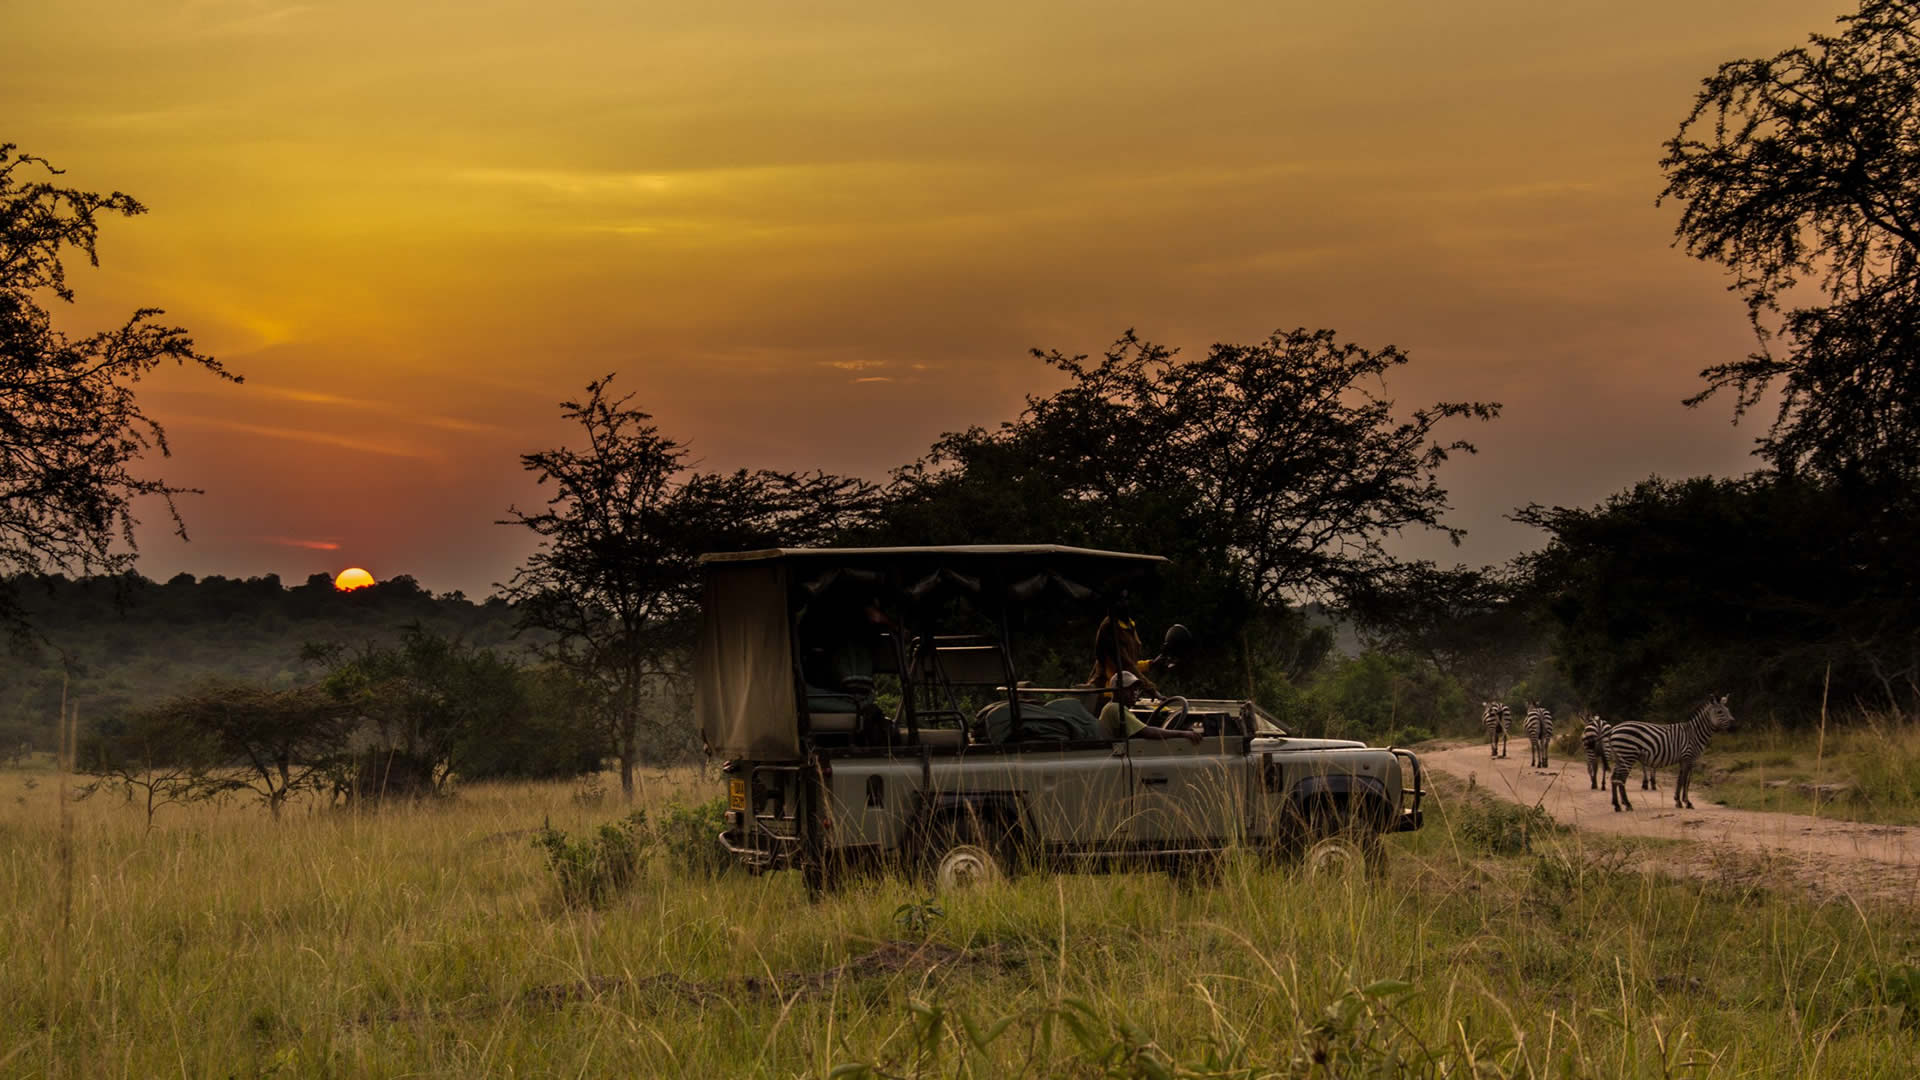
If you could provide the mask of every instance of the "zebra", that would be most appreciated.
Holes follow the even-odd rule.
[[[1549,745],[1553,735],[1554,723],[1550,710],[1530,700],[1527,706],[1525,726],[1529,741],[1530,755],[1530,767],[1547,768]]]
[[[1482,723],[1488,737],[1490,748],[1490,758],[1506,758],[1506,745],[1511,719],[1511,709],[1504,702],[1483,702]]]
[[[1608,776],[1610,770],[1606,740],[1613,726],[1596,715],[1590,715],[1583,724],[1581,741],[1585,754],[1591,790],[1602,789],[1602,778]]]
[[[1713,734],[1730,729],[1735,722],[1725,696],[1708,699],[1685,724],[1660,725],[1637,721],[1614,724],[1604,743],[1612,764],[1611,785],[1613,808],[1617,811],[1633,809],[1626,795],[1626,779],[1636,764],[1645,766],[1649,772],[1655,767],[1677,765],[1679,770],[1674,789],[1675,807],[1693,809],[1689,795],[1691,773]]]

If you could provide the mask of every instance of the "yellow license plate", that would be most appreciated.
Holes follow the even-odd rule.
[[[742,811],[747,810],[747,781],[740,779],[729,780],[729,806],[731,810]]]

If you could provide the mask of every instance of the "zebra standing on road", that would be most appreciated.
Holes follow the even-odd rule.
[[[1713,734],[1731,729],[1734,721],[1725,696],[1708,699],[1684,724],[1661,725],[1635,721],[1614,724],[1604,744],[1612,763],[1611,787],[1613,806],[1616,811],[1633,809],[1626,795],[1626,779],[1636,764],[1651,768],[1677,765],[1679,770],[1674,787],[1675,807],[1693,809],[1689,795],[1691,773]]]
[[[1581,741],[1586,757],[1586,762],[1590,780],[1590,789],[1599,790],[1602,786],[1602,779],[1609,775],[1608,753],[1605,742],[1613,726],[1596,715],[1590,715],[1583,724]]]
[[[1526,713],[1525,726],[1530,748],[1530,767],[1547,768],[1549,745],[1553,735],[1554,722],[1550,710],[1529,700]]]
[[[1506,756],[1506,746],[1511,718],[1511,708],[1503,702],[1483,702],[1482,722],[1488,738],[1490,747],[1490,758],[1502,758]]]

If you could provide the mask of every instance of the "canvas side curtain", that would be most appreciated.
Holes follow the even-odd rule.
[[[700,731],[710,753],[723,758],[759,761],[788,761],[800,758],[792,646],[788,622],[786,568],[781,563],[709,564],[704,585],[699,635],[695,659],[695,710]]]

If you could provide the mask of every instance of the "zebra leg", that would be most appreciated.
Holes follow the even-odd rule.
[[[1690,780],[1693,764],[1689,761],[1682,761],[1678,770],[1678,775],[1674,785],[1675,808],[1693,809],[1690,799]]]
[[[1623,768],[1616,770],[1612,776],[1611,789],[1613,809],[1617,812],[1624,810],[1631,811],[1632,807],[1627,795],[1625,781],[1629,770]]]
[[[1590,751],[1587,757],[1587,769],[1589,776],[1591,790],[1599,790],[1598,760]]]

